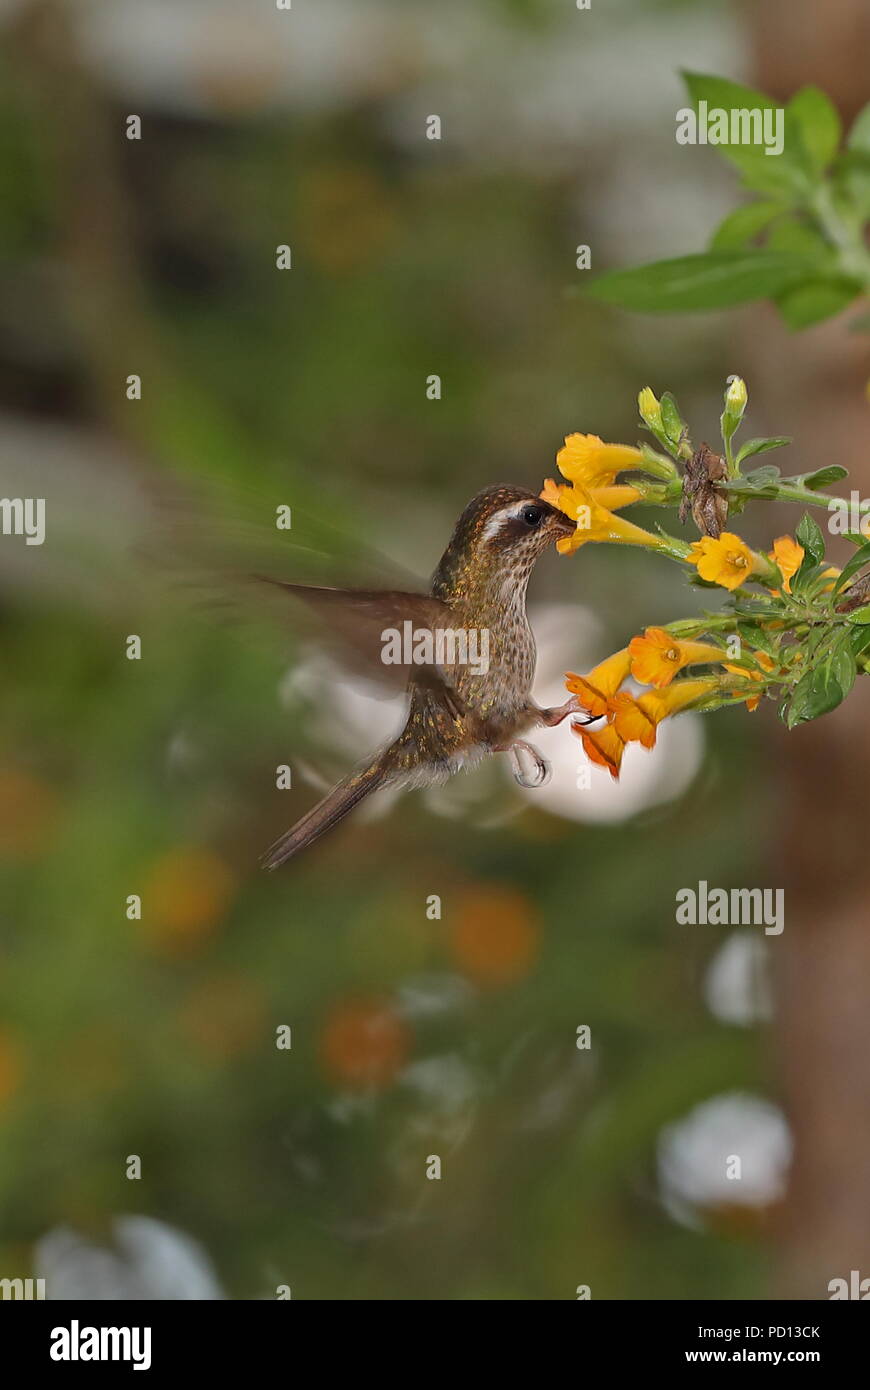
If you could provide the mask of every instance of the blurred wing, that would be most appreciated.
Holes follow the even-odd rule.
[[[433,652],[436,631],[453,627],[451,609],[439,600],[425,594],[396,590],[348,590],[295,584],[265,576],[254,577],[265,588],[280,590],[290,617],[290,610],[300,606],[307,611],[307,620],[301,624],[320,646],[332,651],[343,666],[391,690],[404,688],[412,675],[419,684],[448,688],[449,681],[444,671],[433,663],[425,664],[413,660],[414,644],[423,632],[431,634]]]
[[[315,515],[294,507],[288,517],[283,498],[248,489],[210,488],[198,494],[171,481],[161,487],[155,499],[155,529],[141,555],[189,600],[215,618],[262,634],[269,631],[290,646],[299,637],[329,652],[345,669],[368,678],[390,695],[404,689],[412,672],[423,684],[443,685],[443,675],[437,668],[384,661],[384,634],[389,628],[403,634],[406,621],[416,630],[452,627],[450,609],[426,593],[425,585],[370,548]],[[284,530],[275,523],[290,521]]]
[[[166,477],[150,488],[155,522],[147,552],[165,568],[218,576],[266,574],[301,584],[351,588],[378,587],[425,592],[430,585],[359,540],[350,519],[346,528],[325,519],[323,514],[349,518],[348,504],[332,502],[324,488],[324,504],[317,513],[296,504],[291,488],[233,485],[203,481],[199,486]]]

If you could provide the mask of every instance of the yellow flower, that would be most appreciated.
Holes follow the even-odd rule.
[[[625,743],[639,741],[645,748],[650,749],[655,745],[658,725],[664,718],[670,717],[697,703],[706,696],[721,688],[721,682],[714,678],[680,681],[665,691],[649,691],[636,698],[625,692],[618,693],[611,700],[614,727],[617,734]]]
[[[564,477],[570,481],[589,487],[612,486],[619,471],[638,469],[642,464],[642,453],[636,447],[604,443],[597,435],[574,433],[566,436],[564,447],[558,451],[556,458],[557,466]]]
[[[628,648],[624,648],[610,656],[585,676],[569,672],[566,676],[566,688],[572,693],[578,696],[581,704],[591,715],[602,716],[609,711],[611,698],[627,678],[630,671],[631,658]]]
[[[668,686],[676,674],[686,666],[721,661],[723,654],[720,649],[708,643],[678,639],[665,629],[657,627],[648,627],[643,634],[632,639],[628,649],[631,657],[631,673],[639,683],[662,688]]]
[[[608,723],[595,731],[576,724],[572,724],[572,731],[580,737],[585,753],[592,763],[607,768],[613,780],[618,780],[625,744],[612,723]]]
[[[775,539],[770,557],[777,565],[783,577],[784,583],[783,588],[786,593],[791,593],[791,580],[802,564],[805,553],[805,549],[787,534]]]
[[[567,494],[572,490],[567,487],[556,483],[552,478],[547,478],[539,495],[541,499],[547,502],[551,505],[561,510],[565,510],[562,499],[564,494]]]
[[[617,511],[642,499],[643,494],[640,489],[629,484],[616,484],[610,486],[598,487],[589,489],[589,494],[596,505],[611,511]]]
[[[620,543],[638,545],[648,548],[661,548],[663,543],[660,538],[621,518],[598,500],[596,489],[586,489],[576,485],[571,489],[560,489],[559,501],[555,504],[576,522],[577,528],[573,535],[557,541],[556,547],[560,554],[570,554],[589,541]],[[634,489],[608,488],[604,491],[608,494],[615,492],[621,495]],[[626,505],[628,500],[636,499],[619,500],[619,505]]]
[[[615,511],[641,500],[643,493],[637,488],[627,484],[592,488],[580,490],[572,486],[560,485],[551,479],[546,479],[540,497],[566,514],[576,521],[579,509],[587,505],[590,497],[594,503],[609,510]]]
[[[645,423],[653,429],[661,431],[663,427],[661,405],[650,387],[644,387],[638,395],[638,407],[641,417]]]
[[[841,570],[836,567],[828,567],[823,572],[821,577],[830,582],[825,585],[822,592],[829,593],[833,590],[835,582],[840,576]]]
[[[764,569],[766,562],[759,556],[735,533],[723,532],[719,538],[705,537],[692,544],[689,562],[696,565],[700,577],[706,581],[718,584],[734,591],[755,573]]]
[[[748,399],[748,391],[745,383],[738,375],[730,379],[725,395],[725,413],[733,427],[730,432],[733,434],[745,411]]]

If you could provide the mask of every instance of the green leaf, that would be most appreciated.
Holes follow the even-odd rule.
[[[745,600],[734,604],[733,611],[738,616],[753,621],[762,618],[769,618],[782,619],[784,614],[783,605],[762,600],[757,602]]]
[[[710,108],[741,109],[746,108],[773,109],[776,103],[764,93],[720,76],[682,70],[681,75],[690,97],[695,105],[701,100],[705,100]]]
[[[870,646],[870,626],[856,626],[851,631],[851,647],[853,655],[857,658],[863,654]]]
[[[784,252],[803,256],[814,263],[819,271],[824,271],[835,266],[836,258],[834,249],[821,232],[806,222],[791,216],[777,224],[772,230],[767,240],[766,249],[773,251]]]
[[[828,319],[843,311],[861,294],[861,287],[857,282],[844,277],[809,279],[804,283],[788,288],[775,296],[775,302],[787,326],[794,332]]]
[[[786,715],[787,726],[791,729],[797,724],[815,719],[837,707],[849,692],[854,682],[857,670],[849,633],[844,633],[845,641],[839,640],[833,645],[827,655],[802,676],[795,687],[788,704]]]
[[[719,309],[780,294],[812,273],[812,266],[801,257],[761,250],[707,252],[658,262],[630,269],[608,272],[598,277],[587,291],[595,297],[639,312],[660,313],[687,312]]]
[[[841,687],[844,695],[848,694],[854,684],[857,672],[852,646],[851,632],[845,629],[836,640],[823,664],[823,668],[830,671]]]
[[[786,125],[784,150],[778,155],[767,154],[763,143],[718,143],[715,148],[740,171],[747,186],[761,192],[776,194],[790,198],[806,195],[811,185],[806,155],[797,120],[791,120],[791,126],[797,137],[789,140],[788,121]],[[683,78],[696,113],[701,101],[705,101],[710,112],[715,108],[727,111],[777,110],[777,104],[766,95],[721,77],[683,71]]]
[[[831,465],[809,473],[798,475],[789,480],[814,491],[819,490],[848,477],[848,470],[840,465]]]
[[[870,624],[870,605],[866,605],[846,615],[846,619],[850,624],[862,626]]]
[[[785,712],[785,721],[788,728],[792,730],[798,723],[809,721],[831,710],[841,703],[844,697],[842,689],[838,683],[822,673],[812,670],[805,673],[795,687],[787,704]]]
[[[676,400],[671,392],[664,392],[660,401],[662,421],[666,437],[671,444],[676,447],[680,442],[686,429]]]
[[[780,469],[776,465],[768,464],[752,470],[744,476],[743,482],[754,489],[766,489],[780,481],[781,475]]]
[[[757,648],[762,650],[773,657],[778,655],[778,647],[773,636],[757,625],[743,622],[738,624],[738,633],[742,641],[751,648]]]
[[[861,151],[870,153],[870,101],[857,116],[851,128],[847,141],[848,149]]]
[[[834,585],[834,594],[839,593],[848,583],[854,575],[870,562],[870,543],[862,539],[863,543],[843,568]]]
[[[771,437],[769,438],[754,438],[747,441],[740,449],[736,457],[736,462],[738,466],[746,459],[752,456],[791,444],[791,439],[787,437]]]
[[[845,215],[847,220],[862,219],[870,214],[870,150],[849,150],[837,157],[833,171],[835,193],[846,203],[840,209],[841,215]]]
[[[773,220],[783,212],[782,204],[770,201],[756,201],[739,207],[725,217],[713,235],[709,244],[711,250],[727,250],[741,248],[761,233]]]
[[[820,563],[824,560],[826,547],[823,533],[814,519],[809,514],[805,513],[795,532],[796,539],[803,547],[807,555],[811,557],[814,563]]]
[[[746,492],[750,492],[759,495],[764,494],[771,498],[776,496],[776,489],[781,479],[780,471],[775,465],[766,465],[760,468],[753,470],[737,479],[724,481],[719,484],[721,488],[739,495]]]
[[[839,114],[828,96],[819,87],[809,86],[800,90],[787,105],[786,113],[796,125],[811,167],[816,174],[821,174],[831,162],[839,146],[842,130]]]
[[[791,583],[792,594],[796,597],[800,597],[812,591],[822,571],[822,565],[814,561],[811,556],[807,553]],[[812,648],[828,636],[827,630],[820,629],[807,639],[809,646]]]

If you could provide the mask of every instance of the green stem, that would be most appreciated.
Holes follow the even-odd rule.
[[[660,532],[655,539],[655,544],[653,548],[679,562],[684,563],[688,560],[691,554],[691,546],[677,538]]]
[[[748,487],[733,486],[727,489],[729,496],[738,496],[747,500],[770,501],[784,500],[797,502],[809,506],[821,507],[828,510],[831,502],[839,502],[844,500],[823,492],[815,491],[798,484],[780,483],[770,484],[773,495]],[[861,510],[870,512],[870,501],[861,503]]]
[[[729,613],[706,618],[698,618],[678,620],[664,625],[667,630],[677,637],[683,636],[688,637],[714,630],[736,630],[739,620],[737,615]]]
[[[853,233],[841,217],[834,204],[829,183],[825,181],[818,186],[809,202],[809,207],[824,233],[833,244],[838,252],[840,267],[844,274],[857,280],[870,292],[870,254],[863,240],[863,232]]]
[[[641,447],[642,461],[638,468],[647,474],[667,483],[679,482],[678,472],[672,460],[652,449],[644,443]]]

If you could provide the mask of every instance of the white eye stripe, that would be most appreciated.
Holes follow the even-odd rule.
[[[501,509],[495,513],[485,524],[483,532],[483,539],[488,540],[498,534],[507,522],[520,519],[523,512],[531,503],[526,500]]]

